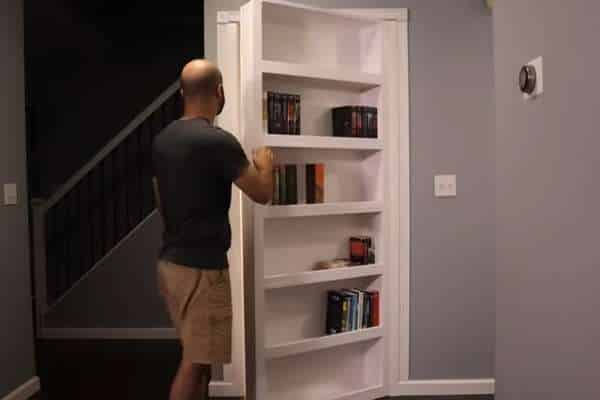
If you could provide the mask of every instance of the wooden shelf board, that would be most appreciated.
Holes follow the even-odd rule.
[[[327,335],[315,338],[305,339],[288,343],[267,347],[265,353],[267,359],[271,359],[317,351],[334,347],[352,344],[380,338],[383,336],[383,330],[381,326],[366,328],[337,334]]]
[[[356,390],[336,396],[329,400],[370,400],[376,398],[380,398],[385,395],[384,388],[381,384],[376,386],[373,386],[362,389]]]
[[[304,64],[277,61],[263,60],[261,64],[261,70],[266,77],[271,76],[280,76],[311,81],[318,81],[344,85],[357,90],[368,90],[382,85],[383,81],[382,75],[363,72],[355,70],[338,68],[334,69],[324,68],[318,65]]]
[[[267,134],[264,139],[265,146],[276,148],[296,148],[317,149],[350,150],[357,150],[376,151],[383,150],[383,144],[380,139],[372,138],[335,137],[331,136],[297,135]]]
[[[384,274],[383,266],[379,264],[372,265],[352,266],[323,270],[318,270],[289,274],[281,274],[265,277],[265,289],[274,289],[312,284],[350,279],[373,276],[379,276]]]
[[[360,214],[375,214],[383,212],[383,203],[380,201],[366,201],[364,202],[349,202],[327,203],[311,204],[289,205],[277,205],[263,206],[264,218],[289,218],[298,217],[343,215]]]

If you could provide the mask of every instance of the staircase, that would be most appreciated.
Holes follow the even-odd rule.
[[[179,83],[175,82],[160,95],[154,102],[135,118],[57,191],[49,199],[35,199],[32,204],[33,212],[34,279],[38,328],[43,325],[43,317],[57,304],[127,237],[130,232],[146,220],[155,209],[152,185],[152,168],[151,151],[153,138],[166,126],[181,115],[181,100],[179,92]]]

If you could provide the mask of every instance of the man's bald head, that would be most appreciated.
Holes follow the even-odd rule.
[[[185,65],[181,73],[180,82],[183,96],[186,98],[210,97],[215,95],[218,85],[222,83],[222,75],[218,68],[212,63],[203,59],[197,59],[189,62]]]

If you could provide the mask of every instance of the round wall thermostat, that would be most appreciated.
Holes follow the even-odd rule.
[[[531,65],[526,65],[521,68],[519,75],[519,87],[522,92],[527,94],[531,94],[535,91],[537,82],[537,76],[535,67]]]

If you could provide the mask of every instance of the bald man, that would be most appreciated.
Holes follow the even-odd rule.
[[[262,148],[254,152],[253,163],[249,162],[239,142],[232,134],[213,125],[214,119],[226,105],[221,73],[216,66],[205,60],[193,60],[184,67],[181,74],[181,91],[184,101],[184,116],[173,122],[157,135],[153,144],[154,188],[158,206],[164,221],[163,245],[160,251],[158,266],[159,287],[181,341],[183,350],[182,360],[171,389],[170,400],[208,400],[208,390],[211,377],[211,364],[227,364],[231,359],[232,304],[227,255],[231,240],[228,212],[230,207],[232,183],[236,184],[252,200],[264,204],[271,200],[272,188],[273,153],[268,149]]]

